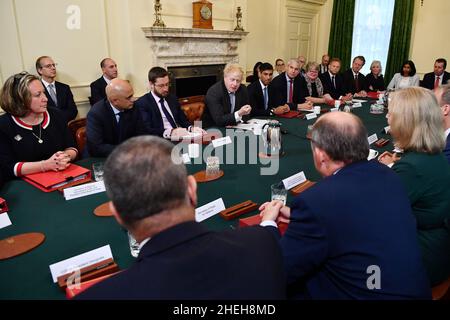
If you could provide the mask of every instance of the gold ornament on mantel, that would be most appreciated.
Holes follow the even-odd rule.
[[[241,7],[237,7],[236,20],[237,18],[237,24],[234,30],[235,31],[244,31],[244,30],[241,23],[242,23],[242,16]]]
[[[161,13],[162,7],[160,3],[160,0],[155,0],[155,3],[154,7],[155,11],[155,15],[156,19],[153,25],[153,27],[165,27],[165,25],[161,18]]]

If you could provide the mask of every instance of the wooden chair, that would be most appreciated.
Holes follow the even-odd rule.
[[[79,155],[80,159],[83,152],[83,151],[85,147],[87,138],[86,137],[86,126],[85,126],[78,128],[78,130],[76,132],[75,139],[78,147]]]
[[[432,296],[433,300],[450,300],[450,278],[449,278],[440,284],[432,288]]]
[[[77,145],[77,148],[79,152],[78,154],[78,158],[81,158],[82,154],[82,148],[84,148],[86,141],[85,135],[86,126],[86,122],[87,124],[86,118],[78,118],[80,119],[76,119],[69,121],[68,126],[69,130],[70,130],[75,141]],[[84,128],[84,143],[83,142],[81,146],[79,143],[79,139],[78,139],[77,135],[78,131],[80,128]],[[83,140],[82,138],[80,141],[81,143]]]
[[[182,109],[186,116],[189,122],[194,123],[194,121],[202,120],[201,119],[202,115],[204,111],[205,105],[204,100],[204,96],[194,96],[190,97],[179,99],[180,104]]]

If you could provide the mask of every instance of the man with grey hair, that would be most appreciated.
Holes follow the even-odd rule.
[[[319,118],[313,127],[311,145],[315,168],[325,178],[299,195],[289,208],[277,200],[261,205],[262,225],[271,230],[276,236],[280,237],[275,220],[290,220],[287,230],[280,240],[287,274],[289,296],[296,298],[329,299],[421,299],[430,298],[430,290],[417,241],[415,222],[406,192],[399,177],[389,168],[376,161],[367,161],[369,150],[367,132],[359,118],[349,113],[338,112],[327,114]]]
[[[126,228],[140,244],[140,253],[135,263],[128,269],[94,286],[81,294],[79,299],[281,299],[285,298],[285,282],[280,249],[274,237],[266,230],[260,226],[224,231],[210,231],[194,220],[197,203],[197,186],[194,177],[187,175],[187,171],[179,156],[174,153],[172,143],[155,136],[143,136],[130,139],[116,148],[105,162],[104,179],[107,193],[111,200],[110,208],[119,224]]]
[[[87,115],[87,124],[86,128],[87,144],[87,150],[90,156],[99,157],[104,157],[108,156],[115,146],[132,137],[148,133],[145,128],[139,110],[133,106],[135,100],[133,89],[127,80],[115,78],[106,86],[106,98],[97,102],[90,110]]]
[[[230,63],[224,67],[224,78],[209,88],[205,97],[205,109],[202,118],[202,124],[204,128],[215,126],[218,127],[223,127],[231,125],[235,125],[242,120],[248,119],[252,109],[249,103],[247,88],[241,84],[243,77],[243,70],[238,64]]]
[[[450,84],[438,87],[435,91],[435,94],[442,111],[446,140],[446,144],[443,152],[450,164]]]

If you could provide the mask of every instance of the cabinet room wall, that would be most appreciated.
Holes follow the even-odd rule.
[[[1,0],[0,5],[0,39],[2,46],[0,53],[0,85],[12,74],[23,70],[35,73],[35,59],[41,55],[51,55],[58,64],[58,80],[70,84],[82,117],[88,110],[89,83],[101,75],[99,63],[103,57],[112,57],[118,64],[120,77],[130,80],[138,97],[147,91],[147,72],[154,62],[150,46],[141,29],[152,25],[155,19],[153,0]],[[215,29],[233,30],[236,24],[236,7],[241,6],[243,14],[242,25],[249,34],[239,44],[239,62],[247,72],[251,72],[255,61],[268,61],[272,63],[279,57],[289,60],[293,55],[303,54],[310,60],[318,60],[327,51],[333,0],[210,0],[213,4],[213,24]],[[423,7],[417,0],[414,21],[411,49],[411,57],[416,63],[419,75],[431,71],[435,58],[442,56],[450,59],[450,42],[443,40],[450,12],[450,0],[424,0]],[[162,18],[167,27],[192,28],[192,0],[162,0]]]

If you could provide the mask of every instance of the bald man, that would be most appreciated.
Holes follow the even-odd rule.
[[[127,81],[116,78],[111,81],[106,87],[106,98],[97,102],[87,114],[87,149],[90,156],[97,157],[107,157],[117,145],[129,138],[147,133],[144,126],[139,110],[133,107],[135,101],[133,88]]]
[[[315,168],[324,178],[294,199],[289,208],[277,200],[261,205],[263,226],[272,231],[276,237],[280,237],[275,221],[280,218],[290,220],[287,230],[280,240],[288,282],[288,292],[292,298],[333,299],[428,299],[432,296],[422,260],[417,241],[415,218],[412,214],[407,194],[399,177],[389,168],[376,161],[367,161],[369,146],[367,139],[367,132],[360,119],[349,113],[336,112],[327,114],[319,118],[312,129],[311,147]]]
[[[114,79],[118,77],[118,70],[116,62],[110,58],[104,58],[100,63],[101,68],[102,72],[102,76],[90,84],[91,93],[90,100],[91,104],[93,105],[97,102],[105,98],[106,98],[106,94],[105,90],[107,85]]]

